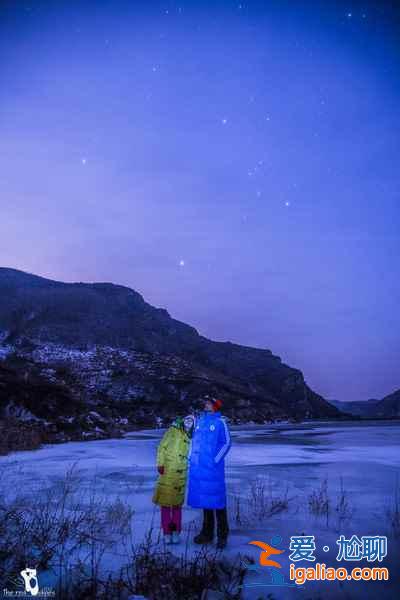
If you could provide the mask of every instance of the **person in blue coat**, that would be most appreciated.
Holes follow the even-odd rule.
[[[187,503],[190,507],[203,509],[203,525],[200,533],[193,539],[196,544],[206,544],[211,542],[214,537],[215,519],[214,510],[216,514],[217,528],[217,548],[222,549],[226,546],[229,531],[226,506],[226,493],[224,459],[231,446],[230,433],[226,422],[221,415],[220,410],[223,402],[219,399],[205,397],[204,411],[196,421],[192,439],[192,445],[189,460],[188,495]]]

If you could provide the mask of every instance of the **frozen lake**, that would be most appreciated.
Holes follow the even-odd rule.
[[[399,596],[396,568],[399,564],[399,538],[394,535],[390,520],[396,489],[400,484],[400,424],[395,422],[332,423],[235,427],[232,432],[233,445],[226,464],[230,511],[231,534],[227,554],[244,553],[258,560],[258,550],[247,543],[256,539],[270,543],[272,538],[281,537],[280,547],[286,550],[281,562],[288,582],[288,548],[291,535],[315,535],[317,560],[331,566],[355,567],[360,563],[335,563],[337,551],[336,540],[340,535],[388,535],[388,557],[384,564],[392,569],[391,581],[360,583],[309,582],[300,588],[266,586],[266,578],[251,572],[246,583],[263,583],[263,587],[245,587],[244,598],[320,598],[374,598],[391,599]],[[74,464],[83,488],[90,489],[95,478],[99,493],[111,498],[120,497],[134,507],[134,534],[138,542],[152,524],[159,528],[158,512],[150,501],[156,478],[155,459],[157,446],[163,430],[148,430],[127,434],[124,439],[72,443],[48,446],[35,451],[17,453],[0,458],[0,465],[5,471],[3,478],[8,490],[23,490],[31,494],[57,485]],[[266,493],[275,499],[287,497],[289,508],[262,520],[250,512],[247,519],[235,519],[238,502],[245,508],[256,482],[264,481]],[[319,515],[310,511],[310,496],[321,489],[325,480],[330,507],[326,514]],[[191,537],[199,521],[198,511],[186,508],[184,514],[185,527]],[[344,497],[346,505],[344,511],[340,501]],[[329,546],[329,552],[322,552],[322,546]],[[174,553],[182,550],[178,547],[173,547]],[[189,551],[196,549],[189,542]]]

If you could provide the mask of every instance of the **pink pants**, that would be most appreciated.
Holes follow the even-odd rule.
[[[161,506],[161,524],[164,534],[170,534],[174,531],[181,533],[181,524],[182,510],[181,506],[169,507]]]

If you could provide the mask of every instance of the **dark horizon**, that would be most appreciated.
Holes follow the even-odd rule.
[[[1,264],[61,281],[107,281],[136,289],[151,305],[166,308],[173,318],[186,322],[211,339],[270,349],[288,365],[301,369],[308,384],[327,399],[358,400],[384,397],[400,387],[398,360],[400,352],[399,202],[400,94],[399,10],[395,1],[247,1],[144,2],[123,0],[6,2],[0,7],[0,127]]]

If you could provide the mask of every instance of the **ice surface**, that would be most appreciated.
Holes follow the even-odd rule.
[[[308,583],[303,587],[250,587],[244,589],[244,599],[272,598],[380,598],[384,600],[398,597],[399,591],[395,573],[398,542],[394,540],[386,512],[393,501],[400,470],[400,425],[395,422],[344,423],[250,426],[235,427],[232,431],[232,449],[226,461],[226,470],[229,498],[231,535],[227,555],[246,554],[258,561],[258,550],[248,542],[255,539],[269,542],[278,534],[286,551],[281,562],[288,582],[288,548],[290,536],[303,533],[316,536],[318,561],[338,567],[343,565],[336,561],[336,540],[340,535],[389,535],[387,565],[392,567],[392,582],[349,583]],[[158,508],[152,505],[151,497],[157,476],[155,466],[156,452],[163,430],[148,430],[128,433],[123,439],[70,443],[46,446],[39,450],[20,452],[0,458],[0,467],[6,467],[7,489],[27,489],[33,494],[45,487],[56,486],[74,463],[82,481],[82,487],[89,489],[95,477],[102,494],[111,499],[119,497],[131,504],[135,511],[133,519],[135,541],[140,541],[150,526],[159,527]],[[245,502],[253,481],[263,479],[270,493],[277,498],[288,492],[289,509],[266,519],[243,524],[235,521],[235,508],[238,497]],[[327,479],[331,508],[329,517],[312,515],[309,510],[309,495],[320,488],[323,479]],[[199,511],[184,508],[184,530],[199,528]],[[341,520],[337,509],[342,484],[351,509],[351,515]],[[245,581],[265,583],[266,578],[250,572]],[[326,544],[331,548],[327,554],[321,548]],[[195,546],[190,541],[189,552],[195,552]],[[173,547],[173,552],[180,553],[183,547]]]

